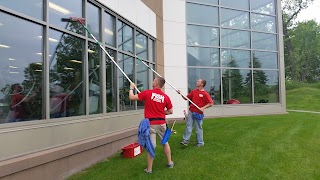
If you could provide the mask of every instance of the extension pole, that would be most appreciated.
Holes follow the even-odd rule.
[[[101,42],[98,41],[90,31],[82,22],[86,20],[83,18],[70,17],[69,19],[64,19],[64,18],[61,20],[66,21],[76,21],[80,23],[86,30],[94,40],[98,43],[100,47],[107,55],[112,61],[121,72],[127,79],[130,83],[133,83],[121,68],[114,60],[105,49],[102,45]],[[135,85],[135,89],[136,89],[139,94],[140,92],[140,91]]]
[[[135,57],[139,60],[146,66],[151,70],[157,75],[160,77],[163,77],[159,74],[147,64],[139,58],[137,56]],[[200,107],[198,106],[191,100],[186,96],[180,93],[181,95],[196,107],[201,111]],[[167,83],[174,89],[178,92],[178,89],[177,89],[170,83],[166,80],[164,81]],[[132,51],[131,53],[133,54]]]

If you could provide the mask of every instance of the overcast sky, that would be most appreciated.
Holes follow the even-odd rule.
[[[306,9],[300,12],[302,13],[298,14],[297,20],[300,21],[310,20],[315,19],[316,21],[316,22],[320,23],[320,0],[314,0],[313,4],[309,5],[310,6]]]

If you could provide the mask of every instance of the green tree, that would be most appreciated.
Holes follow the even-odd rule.
[[[285,59],[286,71],[287,78],[288,77],[293,80],[298,81],[299,77],[297,71],[299,68],[296,57],[295,56],[293,52],[295,47],[293,46],[292,41],[292,36],[290,36],[290,31],[294,26],[295,25],[294,21],[298,15],[302,10],[307,8],[314,0],[283,0],[281,1],[282,5],[283,25],[284,47],[285,54],[284,55]]]
[[[243,78],[241,74],[239,69],[226,69],[223,74],[223,81],[222,79],[223,85],[223,92],[224,100],[233,99],[233,98],[237,99],[241,98],[244,91],[243,82]],[[231,56],[228,65],[230,67],[238,67],[238,66],[233,56]]]
[[[291,54],[295,57],[295,61],[297,68],[295,72],[298,81],[312,83],[318,82],[320,79],[320,39],[320,25],[313,20],[305,22],[299,22],[296,27],[292,28],[290,31],[291,43],[294,48]]]

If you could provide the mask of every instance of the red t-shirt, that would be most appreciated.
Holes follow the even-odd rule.
[[[170,98],[164,93],[159,88],[151,90],[146,90],[138,94],[139,100],[141,100],[145,101],[144,108],[144,112],[145,118],[161,118],[165,119],[165,108],[168,110],[172,108],[173,107]],[[165,120],[150,120],[150,125],[162,124],[166,124]]]
[[[24,105],[25,107],[25,103],[23,102],[22,102],[24,98],[24,96],[20,94],[16,94],[12,96],[12,100],[11,100],[12,102],[11,103],[10,110],[14,110],[15,112],[15,118],[20,119],[27,118],[27,116],[26,111]]]
[[[205,90],[203,91],[197,90],[199,89],[194,89],[186,96],[191,100],[200,108],[210,103],[213,103],[213,101],[210,96]],[[191,103],[189,109],[191,112],[195,112],[201,114],[203,114],[203,112],[201,111],[195,106]]]

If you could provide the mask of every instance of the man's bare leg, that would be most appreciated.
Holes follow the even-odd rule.
[[[171,156],[171,151],[169,143],[168,142],[163,146],[165,155],[166,155],[168,164],[171,164],[172,163]]]
[[[153,161],[153,159],[149,153],[147,153],[147,165],[148,163],[147,168],[148,171],[152,171]]]

